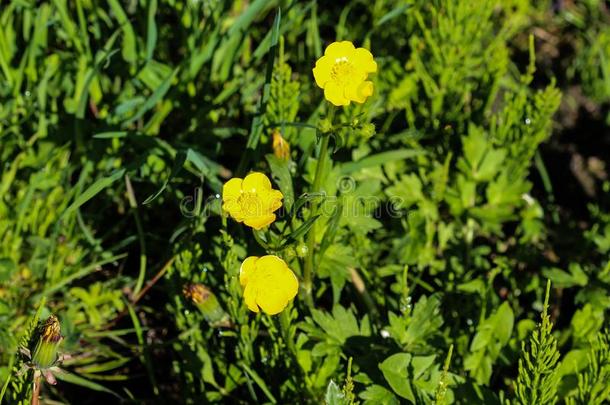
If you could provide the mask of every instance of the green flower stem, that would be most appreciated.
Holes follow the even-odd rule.
[[[287,308],[286,308],[280,313],[279,318],[280,330],[284,341],[290,353],[302,381],[307,381],[308,379],[307,374],[298,361],[298,352],[295,343],[295,337],[293,331],[291,331],[291,312],[294,304],[289,304]],[[308,383],[304,387],[309,395],[313,398],[315,394],[313,393]]]
[[[289,350],[296,360],[297,351],[295,346],[293,337],[290,331],[291,321],[291,317],[290,312],[293,305],[289,305],[288,307],[283,310],[280,314],[279,320],[282,336]]]
[[[311,307],[313,307],[312,289],[314,272],[314,254],[316,238],[316,233],[315,231],[316,225],[314,224],[309,231],[307,238],[307,256],[305,261],[303,287],[304,285],[306,303]],[[326,170],[326,162],[333,163],[328,155],[328,150],[329,142],[332,131],[331,132],[322,134],[322,138],[318,157],[315,175],[311,191],[312,195],[321,192],[322,177]],[[319,202],[315,200],[312,202],[311,217],[317,215],[319,208]],[[332,106],[328,112],[327,120],[332,124],[335,110]]]

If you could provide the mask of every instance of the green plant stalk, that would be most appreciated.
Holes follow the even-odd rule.
[[[304,286],[306,303],[313,308],[313,303],[312,290],[315,261],[314,252],[316,239],[315,223],[309,231],[307,237],[307,245],[308,251],[305,263],[303,284]],[[328,160],[327,158],[329,142],[332,131],[323,135],[318,157],[315,175],[311,191],[314,194],[320,192],[323,173],[325,172],[327,159],[328,161],[332,163],[329,156]],[[312,203],[311,217],[317,215],[319,207],[319,203],[315,199]],[[327,118],[332,124],[335,110],[332,106],[328,112]]]
[[[147,268],[147,261],[146,244],[137,201],[135,195],[129,176],[125,174],[125,179],[128,199],[130,206],[133,211],[140,247],[140,258],[139,275],[132,295],[137,296],[143,287]]]
[[[289,350],[296,360],[297,351],[294,342],[290,333],[291,318],[290,315],[291,306],[287,307],[280,314],[279,320],[281,333],[284,340]]]
[[[34,376],[33,387],[31,403],[31,405],[39,405],[39,400],[41,384],[41,376],[42,375],[38,374]]]

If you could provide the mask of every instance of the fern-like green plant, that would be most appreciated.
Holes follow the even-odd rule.
[[[548,314],[548,305],[550,293],[550,281],[547,281],[547,285],[543,310],[541,316],[541,322],[533,332],[527,345],[522,342],[522,353],[519,362],[519,370],[515,393],[516,397],[514,403],[526,405],[551,404],[557,403],[557,388],[559,376],[557,372],[557,364],[560,354],[557,348],[557,340],[552,334],[553,325]]]
[[[9,374],[0,391],[0,404],[5,403],[15,405],[29,405],[33,387],[31,379],[33,373],[25,367],[25,361],[21,351],[24,348],[28,347],[39,321],[42,310],[47,300],[43,298],[36,313],[31,318],[27,329],[21,337],[19,350],[11,357],[9,365]]]
[[[576,395],[566,399],[566,405],[600,405],[610,402],[610,330],[606,330],[598,333],[590,348],[588,356],[588,365],[585,371],[578,374],[578,390]]]

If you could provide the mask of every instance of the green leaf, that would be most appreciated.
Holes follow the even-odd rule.
[[[513,311],[508,302],[504,302],[498,309],[494,317],[495,327],[495,332],[494,334],[497,339],[503,346],[507,344],[509,340],[512,333],[514,322],[514,315]]]
[[[339,228],[339,224],[343,213],[343,207],[342,200],[339,200],[330,218],[327,223],[327,227],[322,240],[320,244],[319,253],[319,257],[323,258],[326,251],[333,243],[336,233]]]
[[[415,305],[411,316],[409,325],[406,332],[405,345],[412,345],[423,340],[427,336],[439,330],[443,322],[442,316],[440,314],[441,301],[439,295],[433,295],[428,298],[424,294]]]
[[[271,392],[262,378],[253,370],[245,364],[241,362],[241,365],[246,372],[249,377],[251,377],[267,397],[269,401],[274,404],[278,402],[277,401]]]
[[[270,167],[273,178],[277,183],[284,197],[284,204],[287,210],[290,210],[295,200],[292,179],[287,161],[279,158],[272,154],[267,154],[265,157]]]
[[[367,315],[362,318],[359,328],[358,321],[350,309],[346,309],[339,305],[333,307],[332,314],[322,311],[313,309],[312,313],[312,317],[316,324],[318,324],[326,336],[332,339],[332,343],[336,343],[340,345],[344,344],[349,337],[356,336],[370,336],[370,327]]]
[[[100,133],[93,135],[93,138],[100,139],[111,139],[127,137],[130,133],[127,131],[111,131],[107,132]]]
[[[60,217],[60,220],[65,217],[84,204],[100,192],[122,177],[126,173],[125,169],[121,169],[115,171],[109,176],[99,179],[95,182],[76,198],[74,202],[64,211]]]
[[[308,232],[315,222],[321,215],[317,215],[312,217],[307,220],[302,224],[294,231],[284,238],[284,239],[280,245],[280,249],[286,247],[296,242]]]
[[[318,272],[320,277],[330,277],[333,294],[333,303],[337,304],[339,300],[341,292],[347,280],[350,279],[349,267],[354,265],[354,251],[350,246],[346,246],[342,244],[334,244],[329,247],[324,256],[320,260]]]
[[[17,270],[17,266],[12,259],[8,258],[0,258],[0,282],[5,282],[9,280]]]
[[[220,193],[222,189],[222,183],[219,181],[217,176],[223,168],[219,164],[215,162],[198,152],[190,148],[187,151],[186,160],[194,165],[200,172],[204,176],[210,181],[210,186],[215,192]]]
[[[118,398],[122,398],[118,394],[100,384],[71,373],[62,372],[54,374],[57,379],[63,381],[84,387],[91,390],[100,392],[104,392],[112,395]]]
[[[165,78],[161,84],[153,93],[138,109],[134,115],[129,119],[123,123],[124,127],[131,124],[142,117],[146,112],[155,107],[158,102],[163,98],[169,89],[173,81],[180,69],[181,68],[177,67]]]
[[[147,27],[146,50],[146,60],[148,61],[153,58],[154,50],[156,46],[157,38],[157,29],[155,21],[155,16],[157,9],[157,0],[149,0],[148,5],[148,16]]]
[[[148,204],[154,200],[164,191],[171,180],[179,173],[183,166],[186,160],[187,152],[181,151],[177,153],[172,170],[170,174],[161,187],[156,193],[152,195],[145,199],[142,204],[144,205]]]
[[[326,405],[341,405],[345,404],[345,396],[339,387],[335,383],[332,379],[327,388],[325,396],[325,401]]]
[[[588,277],[581,267],[581,266],[576,263],[571,263],[569,267],[569,273],[558,268],[545,268],[542,272],[544,276],[552,281],[555,286],[564,288],[578,286],[584,286],[588,284]]]
[[[408,369],[411,365],[412,355],[407,353],[398,353],[389,357],[382,362],[379,367],[382,372],[384,377],[394,392],[400,396],[413,402],[415,402],[415,396],[412,389],[411,384],[408,378],[409,373]]]
[[[136,42],[136,38],[134,30],[127,16],[118,0],[108,0],[109,5],[119,24],[119,25],[123,31],[123,40],[122,55],[125,60],[130,63],[134,63],[137,59]]]
[[[472,171],[476,171],[484,156],[487,149],[487,140],[485,135],[481,129],[471,125],[468,136],[464,137],[462,141],[463,145],[464,156]]]
[[[473,178],[478,181],[488,181],[492,179],[500,170],[503,166],[504,161],[506,156],[506,152],[502,150],[489,149],[485,155],[481,163],[477,169],[473,174]]]
[[[398,150],[384,152],[366,157],[358,161],[345,163],[340,166],[340,173],[343,175],[347,175],[369,167],[376,167],[399,160],[403,160],[424,155],[427,153],[423,150],[407,149],[400,149]]]
[[[370,385],[358,396],[365,401],[364,402],[363,405],[398,405],[401,403],[396,396],[392,392],[388,390],[384,387],[379,385]]]
[[[494,363],[499,356],[502,348],[507,344],[512,334],[514,319],[514,314],[508,302],[504,302],[496,311],[496,312],[479,324],[476,334],[471,343],[470,348],[471,353],[464,359],[464,368],[469,371],[471,376],[476,379],[479,384],[488,384],[492,373]]]
[[[398,6],[393,9],[384,15],[378,20],[375,23],[375,27],[379,27],[382,26],[391,20],[401,15],[410,8],[413,6],[410,4],[403,4],[405,5]]]
[[[263,116],[266,109],[269,98],[274,64],[275,64],[277,44],[279,39],[279,30],[281,19],[281,12],[278,8],[274,21],[273,29],[275,33],[272,37],[271,49],[268,56],[265,73],[265,81],[262,90],[262,96],[260,99],[256,115],[252,121],[246,145],[246,150],[243,154],[237,171],[238,175],[245,171],[253,152],[258,145],[263,128]],[[257,8],[262,6],[262,3],[271,3],[267,0],[258,0],[249,7],[248,12],[256,12]]]
[[[399,204],[401,208],[407,208],[425,198],[422,189],[422,184],[420,178],[415,174],[410,174],[402,177],[399,182],[388,188],[387,195],[398,200],[394,202]]]

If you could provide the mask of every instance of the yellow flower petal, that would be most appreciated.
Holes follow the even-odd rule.
[[[327,82],[332,81],[331,73],[331,69],[334,62],[331,58],[326,56],[322,56],[321,58],[317,60],[313,72],[314,78],[318,87],[323,88]]]
[[[250,256],[243,261],[240,269],[239,276],[239,280],[242,287],[246,286],[250,277],[256,269],[256,263],[260,258],[256,256]]]
[[[373,73],[377,71],[377,65],[373,58],[371,52],[364,48],[357,48],[354,52],[352,56],[353,61],[357,68],[367,73]]]
[[[282,205],[283,194],[278,190],[271,190],[267,193],[260,196],[263,204],[263,209],[268,211],[273,212],[280,208]]]
[[[285,299],[288,301],[292,300],[296,296],[298,292],[298,280],[295,274],[287,267],[286,268],[282,275],[282,279],[281,283],[284,287],[283,290]]]
[[[358,103],[364,103],[368,97],[373,94],[373,83],[369,81],[367,81],[360,83],[356,83],[347,87],[345,91],[345,96],[349,99]]]
[[[269,272],[273,272],[277,270],[282,270],[288,268],[286,262],[279,257],[275,255],[267,255],[259,258],[259,260],[257,263],[257,267],[261,268],[266,275],[268,271]]]
[[[242,184],[242,190],[245,192],[265,192],[271,189],[271,183],[268,177],[262,173],[256,172],[252,172],[245,177]]]
[[[249,309],[255,312],[258,312],[259,307],[266,313],[273,315],[281,312],[296,295],[298,291],[298,280],[292,271],[284,261],[277,256],[271,255],[267,255],[259,258],[249,257],[244,261],[240,270],[240,283],[243,280],[242,286],[245,284],[244,295],[245,302]]]
[[[336,106],[344,106],[350,104],[350,100],[345,97],[344,92],[344,88],[340,86],[334,81],[329,81],[326,85],[324,89],[324,94],[326,99]]]
[[[223,201],[237,199],[240,195],[242,191],[242,179],[238,178],[233,178],[223,185],[223,191],[222,195]]]
[[[249,310],[254,311],[252,312],[259,313],[259,308],[257,304],[257,296],[259,292],[257,288],[257,283],[249,283],[244,290],[244,300]]]
[[[274,315],[280,313],[287,305],[289,301],[286,300],[283,293],[281,289],[269,289],[263,294],[259,294],[256,302],[261,309],[266,313],[270,315]]]
[[[289,301],[295,297],[298,291],[298,281],[296,277],[284,260],[274,255],[268,255],[260,258],[256,264],[260,272],[259,275],[261,279],[273,279],[276,285],[281,286],[281,289],[284,299]]]
[[[244,219],[244,223],[249,226],[257,230],[259,230],[273,223],[276,217],[275,214],[268,214],[268,215],[249,217]]]
[[[343,41],[339,42],[335,42],[329,45],[325,50],[324,55],[329,57],[332,59],[343,57],[347,57],[355,48],[352,42],[348,41]]]

